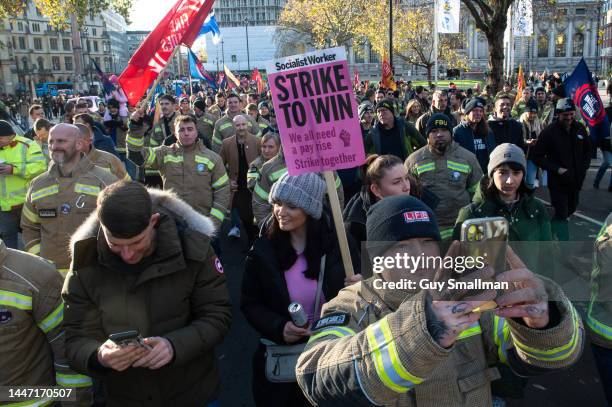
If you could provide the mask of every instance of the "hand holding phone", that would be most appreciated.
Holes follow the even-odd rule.
[[[97,349],[97,358],[100,364],[105,367],[118,371],[123,371],[131,367],[134,362],[150,351],[145,348],[134,344],[130,344],[123,346],[118,345],[118,344],[110,339],[109,339]]]

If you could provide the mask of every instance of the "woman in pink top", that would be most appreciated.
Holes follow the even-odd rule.
[[[267,229],[255,242],[247,257],[242,287],[241,309],[249,322],[264,338],[278,344],[289,345],[307,341],[310,334],[309,327],[318,317],[323,302],[331,300],[346,285],[360,280],[360,276],[346,281],[335,231],[329,218],[323,210],[323,199],[325,184],[317,174],[310,173],[297,176],[283,175],[271,188],[269,200],[273,207],[272,214],[266,223]],[[253,363],[253,396],[257,406],[304,406],[309,405],[296,383],[279,384],[269,382],[265,376],[265,348],[261,344],[255,353]],[[291,320],[287,307],[293,302],[299,302],[308,315],[308,324],[303,327],[296,326]],[[320,304],[315,304],[315,300],[321,260],[325,254],[325,267]],[[355,271],[360,269],[359,256],[353,256]],[[350,253],[357,253],[356,246]]]

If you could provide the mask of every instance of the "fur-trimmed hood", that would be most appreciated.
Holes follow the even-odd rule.
[[[153,213],[157,210],[161,209],[173,216],[177,220],[184,222],[187,227],[204,235],[210,238],[215,237],[216,229],[212,220],[206,216],[199,213],[172,191],[165,191],[154,188],[147,188],[152,201]],[[97,217],[97,211],[93,211],[90,215],[72,235],[70,241],[70,247],[71,255],[74,256],[76,244],[80,241],[97,237],[100,223]]]

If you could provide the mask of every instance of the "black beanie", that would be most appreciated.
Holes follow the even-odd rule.
[[[120,108],[120,104],[118,100],[114,99],[111,99],[107,101],[109,109],[111,107],[119,109]]]
[[[16,135],[16,134],[12,127],[7,121],[1,120],[0,121],[0,137],[12,136]]]
[[[563,98],[567,97],[566,94],[566,92],[564,86],[561,84],[554,88],[553,88],[551,92],[557,96],[561,98]]]
[[[395,109],[393,101],[387,98],[380,100],[376,105],[375,109],[376,111],[381,108],[385,108],[389,110],[395,115]]]
[[[479,97],[475,97],[468,100],[465,105],[463,109],[463,113],[467,115],[469,112],[478,107],[484,109],[485,107],[485,101]]]
[[[527,101],[526,106],[526,111],[529,112],[538,112],[538,106],[537,101],[533,98],[531,98]]]
[[[413,238],[432,238],[437,241],[441,241],[439,230],[434,213],[430,208],[417,198],[407,195],[397,195],[384,198],[372,206],[368,212],[366,224],[367,246],[370,256],[381,254],[389,247],[397,242]]]
[[[450,125],[450,121],[447,115],[441,113],[437,113],[432,115],[428,121],[426,127],[426,131],[425,133],[427,137],[431,131],[435,129],[442,128],[446,129],[452,133],[453,130]]]
[[[206,105],[204,101],[200,98],[198,98],[194,101],[193,106],[204,112],[206,109]]]

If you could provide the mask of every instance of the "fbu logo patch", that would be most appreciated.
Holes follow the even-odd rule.
[[[403,214],[405,222],[407,223],[422,222],[426,222],[430,221],[429,214],[425,211],[412,211],[408,212],[404,212]]]
[[[605,113],[602,102],[595,86],[590,84],[584,84],[575,91],[574,102],[578,107],[589,126],[593,127],[598,124],[604,119]]]

